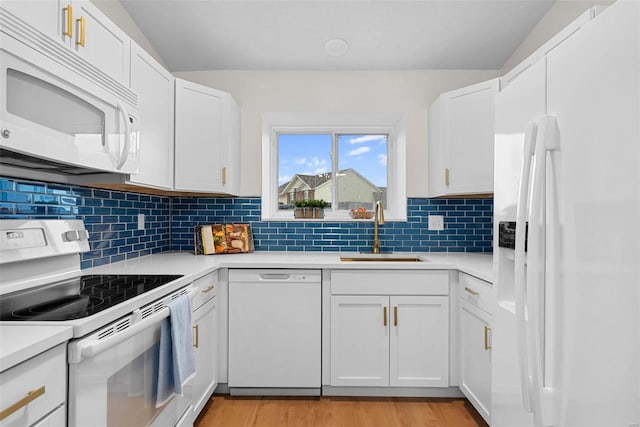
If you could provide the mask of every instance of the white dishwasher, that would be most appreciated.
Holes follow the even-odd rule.
[[[230,394],[235,395],[320,395],[321,379],[321,270],[275,269],[229,269],[229,371],[228,382]]]

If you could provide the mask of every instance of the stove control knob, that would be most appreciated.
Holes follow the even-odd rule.
[[[79,240],[78,232],[75,230],[69,230],[71,231],[66,231],[64,234],[64,239],[69,242],[71,242]]]
[[[84,230],[71,230],[64,233],[64,240],[70,242],[76,241],[87,240],[88,238],[88,233],[87,231],[83,229]]]

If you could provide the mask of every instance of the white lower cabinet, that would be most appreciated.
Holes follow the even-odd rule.
[[[66,342],[38,355],[18,365],[0,373],[0,382],[2,389],[0,396],[0,425],[7,427],[42,426],[55,427],[62,427],[66,425],[66,411],[65,407],[67,388]]]
[[[193,383],[193,404],[195,414],[199,414],[202,409],[214,391],[216,386],[217,348],[216,350],[217,324],[216,298],[213,298],[194,312],[194,316],[192,320],[194,325],[194,341],[196,360],[195,358],[197,375]]]
[[[446,271],[373,271],[342,270],[332,272],[330,306],[330,386],[376,387],[449,387],[449,318],[448,275]],[[386,293],[386,295],[370,295],[365,293]],[[408,295],[395,294],[403,292],[412,293]]]
[[[448,387],[448,296],[358,296],[332,296],[331,304],[331,386],[385,386]]]
[[[217,289],[218,273],[214,272],[197,280],[192,284],[200,289],[200,295],[195,298],[192,317],[193,331],[193,345],[195,350],[196,377],[191,381],[192,393],[193,419],[197,417],[215,390],[217,383],[217,339],[218,335],[217,308]]]
[[[490,313],[485,310],[489,303],[487,299],[493,294],[489,283],[461,273],[460,278],[460,350],[460,389],[484,419],[489,423],[490,419],[491,397],[491,331],[492,317]]]

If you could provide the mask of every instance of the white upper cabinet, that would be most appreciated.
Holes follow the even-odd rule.
[[[69,3],[73,8],[74,31],[70,40],[72,48],[79,54],[91,63],[109,75],[125,85],[129,86],[130,37],[106,17],[97,7],[87,0],[82,1],[74,0]]]
[[[131,87],[139,96],[139,106],[141,118],[139,126],[139,173],[130,176],[130,183],[140,185],[165,189],[173,189],[174,145],[174,77],[141,48],[136,44],[132,42],[131,57]]]
[[[71,68],[78,67],[83,68],[87,66],[62,52],[55,52],[55,48],[48,44],[47,40],[56,41],[74,51],[97,69],[99,74],[102,72],[126,86],[129,86],[129,72],[130,38],[89,1],[83,0],[35,0],[31,1],[17,0],[3,0],[1,7],[8,13],[3,16],[10,28],[20,28],[20,39],[38,49],[62,61]]]
[[[441,94],[439,98],[431,105],[429,112],[429,197],[457,195],[493,193],[493,152],[494,130],[494,97],[499,88],[499,79],[493,79],[488,81]]]
[[[239,173],[238,168],[239,131],[238,106],[229,93],[180,79],[176,79],[175,88],[175,177],[174,186],[175,190],[229,194],[237,194]]]

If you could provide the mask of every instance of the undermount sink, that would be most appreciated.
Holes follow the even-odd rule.
[[[414,255],[393,254],[385,253],[381,254],[362,254],[345,256],[341,256],[340,259],[343,262],[425,262],[426,260]]]

